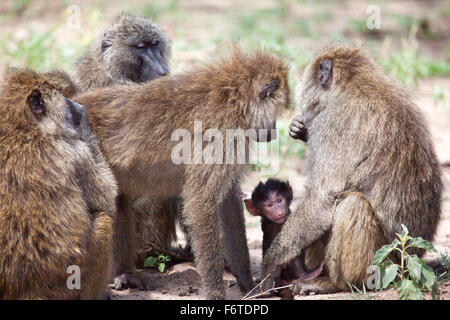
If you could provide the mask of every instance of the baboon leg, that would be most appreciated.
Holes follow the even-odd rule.
[[[230,266],[232,274],[236,277],[239,287],[245,292],[250,291],[254,286],[253,280],[251,274],[250,261],[246,235],[245,224],[242,201],[240,195],[241,190],[239,185],[235,184],[217,210],[220,220],[220,224],[224,246],[224,253],[226,264]]]
[[[85,266],[87,272],[82,271],[83,275],[81,279],[81,299],[105,299],[107,295],[107,289],[105,285],[108,281],[112,271],[113,237],[113,229],[114,221],[111,215],[104,212],[95,213],[95,218],[92,224],[93,228],[93,231],[88,254],[89,257]]]
[[[331,229],[330,237],[326,249],[325,260],[328,271],[328,276],[319,278],[306,282],[297,282],[295,288],[295,293],[301,293],[305,294],[312,291],[319,293],[328,293],[342,290],[347,291],[350,289],[349,284],[361,287],[363,282],[365,282],[367,277],[367,269],[371,264],[375,253],[385,242],[384,235],[381,227],[376,218],[375,213],[369,201],[362,193],[356,192],[348,192],[339,199],[334,210],[333,219],[333,225]]]
[[[348,283],[360,287],[367,277],[367,269],[372,263],[375,252],[385,243],[384,234],[380,225],[376,218],[375,213],[369,201],[362,193],[356,192],[350,192],[336,205],[333,221],[333,225],[330,237],[326,251],[326,262],[328,269],[330,278],[334,284],[343,290],[350,290]]]
[[[198,185],[199,182],[195,182],[188,178],[191,183],[187,182],[183,188],[184,209],[183,210],[183,220],[187,228],[191,238],[191,243],[196,267],[200,275],[202,282],[202,290],[207,299],[223,299],[225,295],[223,280],[224,262],[222,248],[220,242],[220,238],[214,198],[206,192],[199,192],[199,190],[209,190]]]
[[[155,246],[164,250],[169,250],[171,245],[176,239],[176,231],[175,224],[179,198],[173,198],[165,199],[149,197],[147,198],[140,198],[133,201],[133,211],[135,212],[137,243],[137,247],[139,251]],[[146,251],[137,255],[137,266],[142,269],[144,260],[148,255]]]
[[[117,291],[131,287],[136,287],[142,290],[148,289],[148,287],[141,275],[135,268],[135,262],[137,250],[136,239],[136,229],[135,214],[132,207],[132,200],[128,197],[122,194],[118,198],[117,218],[116,220],[114,236],[114,262],[113,266],[114,286]]]

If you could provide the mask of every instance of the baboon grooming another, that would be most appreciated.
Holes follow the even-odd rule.
[[[120,83],[143,82],[168,74],[168,60],[170,56],[170,43],[165,35],[151,20],[129,14],[120,14],[99,38],[95,39],[88,50],[77,62],[75,66],[74,80],[82,91],[106,87]]]
[[[116,240],[118,256],[116,274],[133,270],[134,246],[133,215],[129,213],[128,199],[137,196],[148,195],[168,198],[181,193],[184,202],[183,219],[189,230],[196,265],[202,278],[203,287],[208,298],[224,298],[223,272],[225,255],[232,264],[231,269],[242,289],[249,290],[253,283],[250,271],[250,264],[243,215],[235,215],[230,211],[228,215],[217,215],[216,210],[225,205],[230,195],[239,197],[235,188],[248,168],[248,164],[210,163],[198,158],[202,153],[194,152],[194,163],[175,164],[171,157],[172,150],[179,142],[172,141],[172,135],[176,129],[183,129],[194,138],[194,121],[201,121],[202,132],[196,132],[196,136],[211,133],[206,129],[216,129],[226,138],[226,129],[274,129],[276,120],[289,103],[289,90],[287,82],[288,68],[282,60],[268,53],[259,51],[248,55],[235,48],[231,57],[213,64],[201,66],[184,73],[156,79],[148,83],[112,87],[85,93],[74,99],[87,106],[90,124],[100,143],[102,151],[118,179],[121,196],[119,203],[118,219],[119,229]],[[202,150],[202,138],[189,145],[189,150]],[[223,249],[219,238],[219,224],[227,236]],[[263,133],[256,138],[264,140]]]
[[[276,275],[277,269],[297,256],[304,249],[321,238],[327,245],[324,252],[328,276],[315,279],[309,282],[297,282],[294,289],[301,293],[314,292],[323,293],[349,289],[348,283],[360,286],[366,279],[366,269],[371,264],[375,252],[383,245],[392,242],[397,232],[401,232],[401,224],[405,224],[413,237],[421,236],[429,241],[433,239],[440,218],[442,185],[440,171],[428,130],[417,108],[405,92],[386,77],[373,61],[359,50],[345,46],[333,45],[313,59],[305,70],[299,89],[298,101],[301,107],[301,115],[295,119],[303,119],[307,132],[309,155],[307,162],[308,179],[305,199],[287,221],[265,256],[263,264],[263,277],[268,274]]]
[[[0,102],[0,209],[0,299],[93,299],[104,298],[111,267],[113,220],[116,208],[117,185],[111,171],[99,152],[93,153],[95,145],[90,145],[82,139],[86,136],[91,136],[88,123],[84,108],[64,97],[61,92],[71,93],[74,87],[68,76],[61,72],[39,74],[26,70],[13,70],[7,74],[1,89]],[[69,289],[67,283],[70,273],[68,266],[79,266],[81,288]]]

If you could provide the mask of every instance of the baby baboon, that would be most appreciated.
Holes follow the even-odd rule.
[[[26,70],[13,70],[5,77],[0,96],[0,203],[0,299],[91,299],[104,298],[111,267],[113,218],[116,210],[115,198],[117,194],[117,184],[106,162],[92,153],[92,147],[82,140],[84,127],[89,128],[86,114],[82,106],[64,97],[60,92],[66,92],[71,85],[68,77],[62,73],[39,74]],[[79,267],[80,287],[70,288],[68,278]]]
[[[89,89],[107,87],[119,83],[144,82],[169,73],[168,62],[170,54],[170,43],[164,33],[154,24],[150,20],[128,14],[121,14],[115,18],[111,26],[109,26],[101,36],[95,39],[86,53],[77,62],[75,67],[74,80],[83,92]]]
[[[117,250],[120,254],[117,262],[117,274],[133,270],[134,247],[133,216],[130,212],[128,198],[145,195],[165,198],[181,194],[184,202],[183,219],[189,230],[195,260],[208,298],[224,298],[224,288],[222,280],[224,257],[219,239],[219,223],[228,236],[223,247],[225,255],[233,255],[231,270],[236,275],[239,285],[248,291],[252,285],[249,257],[243,215],[235,216],[219,215],[215,211],[220,207],[228,207],[227,199],[238,194],[235,189],[248,167],[246,163],[222,162],[226,159],[235,160],[236,156],[223,148],[215,152],[216,158],[225,155],[229,157],[215,162],[201,151],[206,138],[202,139],[204,133],[210,137],[213,131],[218,142],[228,135],[226,129],[274,129],[277,117],[289,103],[289,90],[287,82],[288,68],[282,60],[268,53],[259,51],[252,54],[244,54],[237,48],[230,57],[213,64],[201,66],[181,74],[159,78],[147,83],[112,87],[81,94],[75,100],[87,106],[90,124],[100,143],[102,151],[118,179],[122,196],[119,202],[118,219]],[[271,140],[271,135],[265,136],[266,130],[259,130],[255,140]],[[229,147],[234,147],[235,138],[232,134]],[[190,141],[176,142],[181,135]],[[185,160],[178,162],[180,152]],[[191,145],[190,137],[196,138]]]
[[[324,253],[328,275],[305,283],[298,282],[296,288],[301,293],[312,291],[319,293],[349,289],[348,283],[360,286],[367,276],[366,271],[373,259],[374,253],[383,245],[393,241],[402,224],[406,225],[412,236],[432,240],[440,218],[442,185],[440,171],[428,130],[416,106],[402,89],[387,78],[371,59],[357,49],[337,45],[333,45],[313,59],[305,70],[298,97],[304,124],[307,129],[309,156],[307,160],[308,179],[305,199],[287,221],[265,256],[263,267],[264,275],[269,273],[276,274],[276,269],[296,257],[303,249],[322,238],[327,245]]]
[[[263,233],[263,257],[269,248],[274,239],[278,235],[291,212],[289,208],[293,197],[293,192],[289,182],[284,182],[270,178],[266,183],[260,182],[252,193],[251,198],[244,200],[247,209],[253,216],[261,216],[261,226]],[[288,285],[294,280],[301,278],[303,280],[310,280],[315,278],[320,275],[323,267],[323,261],[317,270],[308,272],[304,264],[304,254],[303,252],[291,262],[282,269],[279,279],[276,279],[276,287]]]

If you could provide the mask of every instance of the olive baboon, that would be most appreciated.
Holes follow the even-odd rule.
[[[74,80],[81,90],[85,91],[90,89],[106,87],[120,83],[143,82],[168,74],[168,60],[170,56],[170,43],[164,33],[153,23],[147,19],[128,14],[121,14],[115,18],[112,24],[97,38],[93,42],[88,50],[77,62],[75,66]]]
[[[265,183],[260,182],[252,193],[251,199],[245,199],[244,201],[247,209],[252,215],[261,216],[261,226],[263,233],[263,257],[271,244],[280,231],[291,212],[290,205],[293,198],[293,192],[289,182],[285,182],[274,179],[268,179]],[[284,286],[289,284],[294,280],[301,278],[303,280],[312,279],[320,275],[323,265],[323,261],[319,268],[313,272],[307,272],[304,263],[304,257],[303,252],[291,262],[282,269],[279,279],[276,279],[276,286]]]
[[[114,19],[112,24],[93,42],[88,50],[76,63],[74,77],[81,88],[85,91],[97,88],[102,88],[118,84],[149,81],[159,76],[165,75],[169,72],[168,63],[170,56],[170,42],[163,32],[148,19],[127,14],[121,14]],[[129,200],[131,209],[136,217],[136,223],[137,245],[140,250],[146,248],[151,244],[161,248],[169,248],[171,243],[176,239],[176,230],[175,225],[178,209],[181,205],[178,198],[160,199],[154,197],[140,198]],[[142,266],[145,255],[140,255],[138,259],[138,265]],[[123,288],[122,284],[118,282],[116,289]]]
[[[202,139],[194,138],[215,128],[226,138],[226,129],[274,129],[276,119],[289,103],[289,90],[287,82],[288,68],[282,60],[268,53],[259,51],[248,55],[235,48],[231,57],[213,64],[201,66],[181,74],[159,78],[147,83],[105,88],[80,95],[75,100],[87,106],[90,124],[99,141],[104,155],[118,179],[121,196],[118,209],[119,232],[116,238],[117,251],[121,254],[116,262],[116,274],[134,270],[133,260],[134,254],[133,214],[129,214],[128,198],[145,195],[167,198],[181,193],[184,203],[183,218],[191,236],[192,247],[196,263],[207,298],[224,298],[224,287],[222,279],[224,256],[234,254],[231,270],[236,275],[239,285],[246,290],[251,289],[252,282],[243,215],[235,215],[230,210],[229,215],[216,215],[216,209],[228,205],[227,200],[239,194],[235,188],[248,167],[248,164],[205,162],[199,159]],[[188,161],[177,164],[172,160],[172,150],[178,144],[171,139],[178,128],[194,139],[194,144],[188,144],[189,151],[194,150],[194,163]],[[219,238],[219,225],[223,226],[224,231],[228,236],[224,244],[224,255]],[[194,131],[194,124],[201,121],[201,130]],[[255,139],[263,140],[265,134],[258,134]],[[225,151],[219,150],[216,155],[224,155]],[[124,274],[128,277],[134,274]]]
[[[38,74],[31,71],[15,69],[9,72],[5,78],[0,95],[0,191],[0,299],[91,299],[104,298],[107,283],[110,277],[112,259],[113,221],[116,209],[117,184],[107,163],[99,157],[94,157],[91,151],[94,146],[90,146],[81,139],[85,127],[89,128],[87,117],[83,107],[69,100],[62,95],[72,84],[63,73]],[[79,266],[81,288],[69,289],[67,282],[70,275],[69,266]]]
[[[416,107],[403,89],[388,79],[370,58],[357,49],[344,46],[334,45],[315,57],[305,70],[298,97],[304,125],[307,129],[309,156],[307,160],[308,179],[305,199],[288,219],[267,253],[263,263],[263,276],[269,274],[276,275],[277,269],[299,255],[301,251],[319,239],[327,244],[323,254],[328,275],[308,282],[296,282],[295,291],[302,293],[312,291],[320,293],[349,289],[348,283],[360,286],[367,276],[366,271],[379,247],[392,241],[401,229],[401,224],[405,224],[412,236],[432,240],[440,218],[442,185],[441,174],[427,127]],[[270,286],[270,280],[263,287]]]

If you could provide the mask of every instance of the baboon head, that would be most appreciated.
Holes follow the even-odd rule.
[[[129,80],[135,82],[144,82],[169,73],[169,70],[167,62],[170,55],[170,46],[169,41],[161,30],[154,24],[150,20],[128,14],[121,14],[115,18],[113,23],[104,33],[99,50],[101,50],[101,66],[109,77],[116,81],[124,81]]]
[[[80,105],[64,97],[61,92],[64,88],[57,85],[58,81],[52,81],[52,78],[27,70],[13,69],[6,75],[1,92],[0,105],[2,116],[0,126],[3,131],[12,130],[14,135],[34,136],[35,135],[73,138],[78,139],[81,133],[81,124],[88,121],[83,106]]]
[[[325,53],[317,55],[307,66],[304,71],[302,79],[296,89],[296,99],[307,126],[316,116],[326,108],[337,102],[338,99],[345,100],[347,89],[353,87],[352,82],[359,80],[369,70],[375,70],[376,67],[370,59],[360,52],[360,48],[353,48],[340,45],[333,45],[324,50]]]
[[[221,72],[226,73],[226,76],[219,77],[218,83],[226,81],[222,86],[223,95],[230,103],[234,104],[240,109],[238,111],[245,122],[245,129],[257,129],[257,135],[256,140],[263,142],[270,141],[277,137],[271,131],[271,129],[276,129],[276,120],[284,110],[288,108],[289,104],[289,89],[287,77],[288,73],[288,67],[284,61],[278,57],[262,50],[257,50],[253,53],[245,54],[238,47],[234,47],[231,59],[222,61]]]

